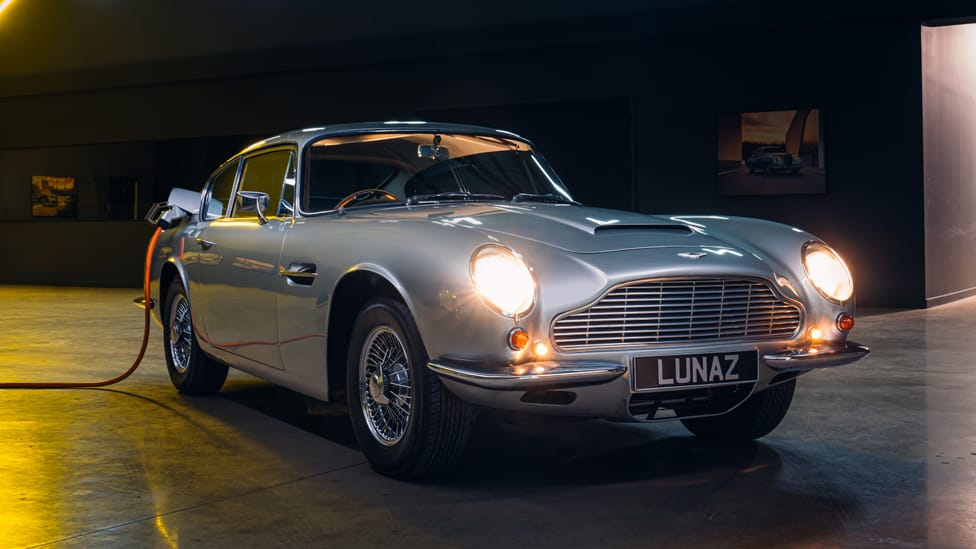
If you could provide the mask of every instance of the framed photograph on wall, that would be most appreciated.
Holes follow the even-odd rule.
[[[719,115],[717,168],[720,195],[764,195],[821,194],[826,192],[826,174],[821,110],[807,109],[736,113]]]
[[[32,176],[31,187],[31,209],[33,217],[48,217],[71,218],[77,217],[77,190],[74,177]]]

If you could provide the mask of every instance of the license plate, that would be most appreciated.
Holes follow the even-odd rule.
[[[755,350],[746,352],[706,353],[700,354],[645,357],[636,357],[634,361],[634,382],[636,390],[660,389],[723,385],[756,381],[758,374],[758,354]]]

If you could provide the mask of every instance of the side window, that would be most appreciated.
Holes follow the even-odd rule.
[[[290,168],[292,153],[287,150],[278,150],[245,159],[241,182],[240,190],[264,192],[269,196],[268,206],[263,212],[265,216],[271,217],[278,216],[282,206],[282,199],[289,203],[285,191],[288,186],[286,179]],[[239,207],[241,200],[238,196],[234,212],[232,218],[258,218],[256,211],[244,211]],[[292,189],[294,187],[292,178]]]
[[[217,219],[223,216],[227,211],[236,177],[238,163],[236,162],[228,166],[221,172],[212,177],[210,190],[205,209],[204,219],[209,220]]]

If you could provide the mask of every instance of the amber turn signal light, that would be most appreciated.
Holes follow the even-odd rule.
[[[529,343],[529,336],[526,330],[520,327],[516,327],[508,333],[507,340],[508,345],[512,350],[519,351],[525,350]]]
[[[855,323],[853,315],[845,312],[840,314],[837,318],[836,324],[839,330],[844,332],[848,332],[852,330]]]

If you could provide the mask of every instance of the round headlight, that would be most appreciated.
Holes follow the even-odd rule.
[[[487,303],[506,316],[516,316],[527,312],[533,307],[536,285],[529,270],[520,258],[513,251],[500,246],[488,245],[478,249],[473,255],[471,261],[471,275],[475,288]]]
[[[849,270],[838,254],[826,244],[818,242],[811,242],[804,246],[802,254],[804,268],[809,279],[821,294],[834,301],[841,302],[848,300],[853,295],[853,281]]]

